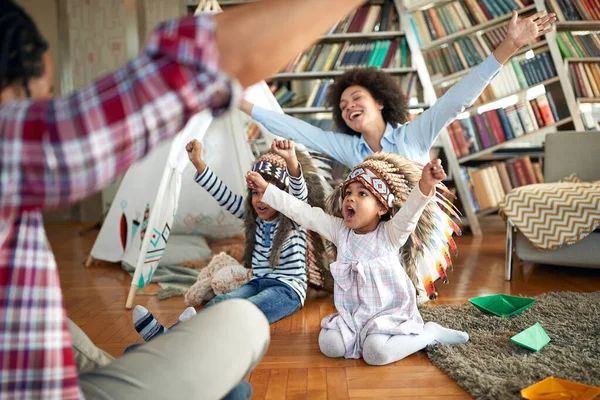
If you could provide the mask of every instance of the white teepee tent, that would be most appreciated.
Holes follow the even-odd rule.
[[[178,135],[132,166],[125,175],[91,252],[91,258],[113,262],[123,262],[136,267],[126,306],[131,308],[136,291],[149,283],[160,261],[170,235],[174,233],[185,234],[201,234],[220,237],[232,236],[243,233],[241,222],[221,208],[218,204],[204,189],[192,182],[194,170],[187,157],[185,146],[191,139],[199,139],[203,144],[205,161],[234,192],[243,194],[246,189],[244,177],[254,158],[245,135],[245,129],[249,118],[239,110],[235,109],[214,120],[208,110],[194,116]],[[248,89],[244,95],[252,102],[263,107],[281,112],[281,108],[265,83],[261,82]]]

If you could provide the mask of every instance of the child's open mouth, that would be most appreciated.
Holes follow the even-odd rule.
[[[350,206],[347,206],[345,210],[345,218],[346,220],[350,220],[354,217],[356,213],[354,209]]]
[[[267,208],[265,207],[257,207],[257,209],[258,213],[262,213],[261,214],[266,212],[267,210]]]

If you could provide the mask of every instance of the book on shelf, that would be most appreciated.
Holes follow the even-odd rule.
[[[556,33],[556,41],[561,54],[565,58],[600,57],[600,33],[562,31]]]
[[[543,176],[540,162],[532,162],[530,156],[524,156],[505,161],[488,164],[478,167],[461,167],[461,173],[462,177],[466,184],[468,190],[469,198],[473,207],[476,212],[492,209],[497,206],[504,199],[505,195],[515,188],[526,185],[539,183],[543,183]]]
[[[324,71],[343,70],[356,67],[401,68],[406,68],[410,62],[406,40],[404,37],[391,40],[362,41],[358,42],[346,41],[342,43],[319,43],[299,54],[295,58],[282,72],[291,73],[314,71]]]
[[[600,62],[595,63],[579,62],[569,62],[569,71],[575,93],[578,98],[600,98]]]
[[[551,9],[557,14],[559,21],[571,21],[600,20],[600,0],[550,0]]]
[[[380,4],[368,4],[360,7],[349,14],[330,29],[328,34],[361,33],[381,32],[390,31],[400,31],[399,20],[393,1],[387,0]]]
[[[424,10],[418,10],[409,14],[409,21],[418,38],[419,44],[426,44],[450,35],[470,28],[507,14],[515,10],[520,10],[532,4],[532,0],[484,0],[480,1],[472,0],[466,0],[462,1],[454,1],[431,7]]]
[[[538,130],[545,126],[553,124],[559,120],[556,107],[551,93],[547,92],[530,101],[522,100],[513,105],[488,111],[453,121],[447,128],[450,139],[455,153],[458,158],[467,156]]]

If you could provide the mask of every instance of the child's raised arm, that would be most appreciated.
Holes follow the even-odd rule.
[[[233,193],[212,171],[206,164],[202,158],[202,144],[197,140],[193,140],[186,145],[186,150],[190,161],[195,167],[197,172],[194,176],[194,181],[204,188],[216,199],[220,206],[227,210],[236,217],[241,219],[245,219],[244,201],[244,197]]]
[[[289,192],[295,197],[302,201],[306,202],[308,199],[308,189],[299,163],[296,154],[294,142],[290,140],[281,140],[275,139],[273,142],[271,147],[273,151],[285,160],[289,177]]]
[[[441,182],[446,176],[440,160],[436,159],[428,163],[423,169],[422,176],[418,185],[413,188],[403,207],[398,212],[385,226],[386,238],[391,245],[399,248],[402,247],[410,235],[416,228],[418,222],[423,211],[429,202],[435,195],[435,186]]]
[[[202,144],[197,140],[195,139],[191,141],[186,145],[186,150],[190,161],[196,169],[200,176],[206,169],[206,165],[201,155],[202,151]]]
[[[249,187],[264,190],[262,201],[283,214],[305,228],[318,233],[337,246],[338,233],[344,224],[342,219],[334,217],[324,212],[321,208],[313,207],[289,194],[266,182],[258,173],[252,171],[247,173],[246,177]]]

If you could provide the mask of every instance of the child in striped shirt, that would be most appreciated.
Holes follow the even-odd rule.
[[[202,145],[195,139],[186,146],[190,160],[197,170],[194,180],[205,188],[225,209],[246,222],[246,249],[244,259],[246,266],[251,266],[253,278],[246,284],[230,293],[216,296],[205,307],[233,298],[244,298],[254,303],[266,316],[271,324],[302,309],[306,295],[307,282],[306,265],[306,252],[307,246],[306,231],[297,224],[262,202],[263,190],[255,187],[249,187],[247,198],[235,194],[206,166],[201,156]],[[251,170],[258,173],[266,180],[282,190],[288,190],[291,195],[304,202],[308,200],[308,190],[296,155],[294,143],[288,140],[274,140],[271,151],[259,157],[252,166]]]
[[[252,269],[252,279],[237,289],[227,294],[218,295],[204,306],[207,307],[225,300],[236,298],[248,299],[260,309],[271,324],[302,309],[306,295],[307,283],[306,262],[307,240],[306,230],[299,225],[262,202],[263,190],[249,185],[247,197],[234,194],[213,172],[205,163],[201,157],[202,147],[200,141],[194,140],[186,145],[189,158],[197,171],[193,179],[208,191],[224,208],[235,216],[245,221],[246,243],[244,263]],[[294,143],[288,140],[274,140],[270,151],[257,158],[250,169],[281,190],[287,191],[302,202],[308,202],[308,191],[301,166],[296,155]],[[145,307],[138,305],[133,310],[134,327],[146,341],[163,334],[169,329],[160,324]],[[196,315],[194,307],[188,307],[180,316],[178,322],[183,322]]]

